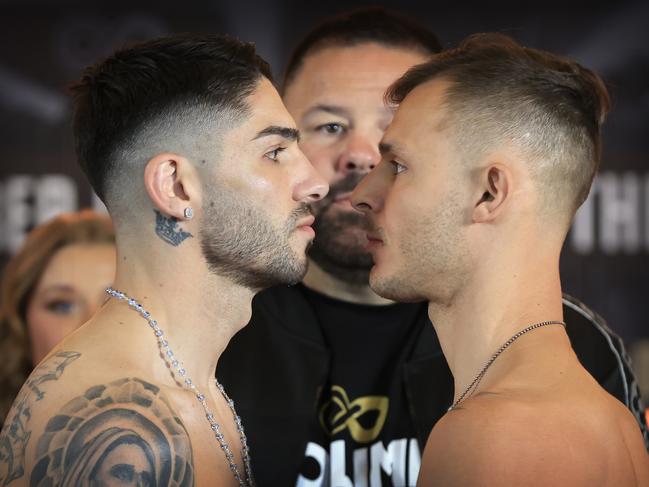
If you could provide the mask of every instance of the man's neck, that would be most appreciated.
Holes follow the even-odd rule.
[[[558,268],[558,261],[555,269],[548,269],[547,261],[536,264],[506,265],[498,263],[490,269],[484,269],[448,303],[429,302],[429,314],[455,381],[455,401],[464,392],[494,353],[514,335],[530,325],[551,320],[563,320],[561,293]],[[492,379],[499,371],[507,372],[499,366],[515,355],[510,351],[499,357],[489,373]],[[546,336],[550,333],[564,336],[565,332],[561,326],[549,326],[542,332],[533,329],[529,335]],[[524,342],[529,342],[531,337],[524,336],[511,345],[511,349],[520,348]],[[499,273],[493,269],[505,269]]]
[[[182,361],[188,375],[198,384],[204,387],[212,382],[219,357],[233,335],[250,320],[253,291],[234,284],[228,279],[212,275],[206,271],[200,274],[185,272],[187,268],[180,265],[168,264],[165,269],[147,270],[133,259],[129,259],[129,266],[119,265],[114,288],[137,300],[158,323],[177,359]],[[157,347],[156,338],[144,318],[128,306],[126,302],[113,299],[100,312],[93,321],[98,321],[103,326],[111,326],[114,333],[126,338],[128,344],[140,346],[144,355],[153,350],[151,345]],[[154,364],[153,369],[163,375],[155,374],[162,379],[168,371],[155,365],[155,361],[161,360],[157,352],[133,358]]]
[[[383,305],[392,304],[393,302],[378,295],[370,288],[369,283],[356,284],[342,280],[326,272],[310,259],[307,273],[303,280],[303,284],[307,287],[322,294],[341,300],[358,304],[377,305]]]

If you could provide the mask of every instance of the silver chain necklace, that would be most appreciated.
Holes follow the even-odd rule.
[[[124,293],[109,287],[106,292],[111,296],[119,300],[126,300],[129,306],[140,314],[143,318],[147,320],[155,335],[165,363],[177,371],[178,375],[184,379],[184,385],[193,392],[205,411],[206,416],[215,437],[224,453],[232,473],[240,487],[254,487],[248,446],[241,419],[237,414],[233,402],[226,393],[224,387],[215,379],[217,388],[223,396],[232,412],[237,430],[240,436],[241,446],[241,452],[245,473],[245,479],[243,479],[235,462],[233,453],[220,430],[221,426],[215,419],[214,414],[210,411],[204,394],[199,391],[182,366],[182,362],[176,357],[157,322],[143,306],[134,299]]]
[[[499,356],[501,354],[520,337],[528,332],[541,327],[551,325],[561,325],[565,328],[566,324],[562,321],[546,321],[531,325],[518,332],[506,341],[491,357],[472,382],[457,400],[449,407],[447,411],[450,411],[456,408],[469,394],[474,392],[489,368]]]

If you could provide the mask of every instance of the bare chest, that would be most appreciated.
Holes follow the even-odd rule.
[[[235,422],[234,414],[224,400],[210,401],[209,418],[201,404],[195,400],[190,400],[186,397],[177,402],[177,410],[183,422],[188,433],[195,476],[195,486],[240,486],[238,476],[245,481],[246,477],[246,466],[244,460],[243,444],[240,432]]]

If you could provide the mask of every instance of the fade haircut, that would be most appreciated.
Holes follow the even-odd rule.
[[[158,151],[175,151],[201,144],[201,136],[213,134],[215,127],[227,128],[237,123],[249,113],[246,99],[255,89],[262,76],[272,80],[269,65],[255,53],[254,46],[225,35],[197,34],[180,34],[141,43],[119,51],[103,61],[86,69],[81,79],[70,87],[74,107],[73,124],[77,157],[94,190],[109,208],[121,182],[128,183],[127,178],[133,178],[133,168],[141,168]]]
[[[320,50],[332,47],[352,47],[360,44],[373,42],[389,47],[411,49],[426,54],[433,54],[441,51],[442,47],[435,34],[417,20],[404,15],[388,11],[380,7],[367,7],[353,10],[347,13],[325,19],[310,31],[306,35],[297,45],[290,56],[285,69],[282,86],[285,90],[302,66],[306,57]]]
[[[610,108],[610,99],[604,83],[595,73],[564,57],[519,45],[513,39],[501,34],[477,34],[469,37],[456,48],[435,56],[430,61],[412,68],[388,89],[386,96],[388,103],[399,104],[416,87],[436,78],[450,82],[444,101],[445,120],[442,125],[448,126],[453,140],[465,161],[475,161],[497,147],[508,146],[520,152],[529,163],[528,167],[542,195],[541,209],[555,215],[557,209],[571,218],[587,197],[601,157],[601,127]]]

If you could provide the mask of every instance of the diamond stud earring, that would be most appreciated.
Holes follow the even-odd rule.
[[[184,214],[185,218],[190,219],[194,218],[193,217],[193,209],[190,207],[186,207],[184,210]]]

